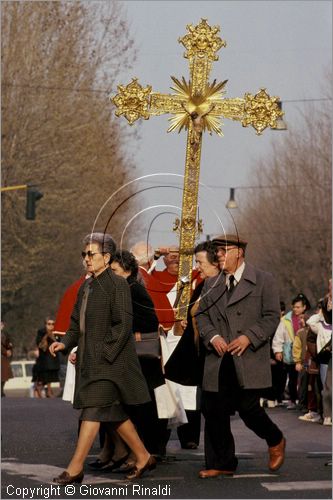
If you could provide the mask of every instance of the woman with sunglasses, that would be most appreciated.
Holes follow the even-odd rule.
[[[139,479],[146,471],[156,468],[156,461],[146,449],[128,415],[128,405],[137,405],[148,402],[150,398],[146,382],[142,374],[135,348],[132,332],[132,308],[130,290],[126,280],[113,274],[109,266],[116,251],[116,244],[110,235],[102,233],[93,233],[84,239],[85,249],[82,254],[87,266],[87,270],[92,276],[83,283],[78,293],[78,297],[72,314],[70,327],[62,341],[53,343],[50,347],[51,354],[55,355],[58,350],[70,351],[73,347],[78,346],[76,364],[76,378],[73,407],[82,410],[80,417],[81,423],[78,441],[75,452],[66,470],[52,481],[58,484],[63,485],[82,482],[84,475],[84,462],[99,430],[101,423],[118,433],[134,453],[136,460],[135,470],[127,479]]]
[[[59,356],[53,357],[49,351],[49,347],[56,339],[53,334],[55,321],[52,317],[47,317],[45,320],[45,326],[38,331],[36,339],[36,343],[39,351],[38,359],[37,357],[33,378],[35,383],[35,390],[39,398],[43,397],[42,391],[46,385],[46,397],[51,398],[55,398],[51,385],[54,382],[59,382],[59,373],[60,365]]]

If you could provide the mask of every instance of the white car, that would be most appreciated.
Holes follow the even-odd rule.
[[[13,374],[13,378],[9,379],[5,384],[4,389],[5,394],[10,397],[17,396],[28,396],[33,397],[32,371],[35,361],[33,360],[21,360],[17,361],[12,361],[10,364]],[[60,386],[59,382],[51,383],[51,387],[56,389],[61,387]]]

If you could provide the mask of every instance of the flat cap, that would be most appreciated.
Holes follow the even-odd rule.
[[[236,246],[245,249],[247,245],[247,241],[242,237],[238,234],[223,234],[215,237],[212,240],[213,243],[219,245],[232,246]]]

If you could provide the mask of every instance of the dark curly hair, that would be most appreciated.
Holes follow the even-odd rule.
[[[136,279],[138,275],[138,264],[136,259],[132,253],[126,250],[122,250],[124,251],[119,251],[114,254],[113,258],[113,262],[117,262],[123,269],[124,271],[132,273],[130,275],[131,278]]]
[[[206,241],[199,243],[194,249],[194,254],[201,252],[206,252],[207,254],[207,259],[209,263],[214,264],[218,262],[216,251],[216,245],[215,245],[210,241]]]

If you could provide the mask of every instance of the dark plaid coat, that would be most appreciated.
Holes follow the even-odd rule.
[[[78,345],[76,368],[75,394],[73,404],[74,408],[99,407],[109,406],[116,400],[129,405],[145,403],[150,400],[148,389],[142,373],[135,349],[132,331],[132,308],[130,290],[125,279],[114,274],[112,270],[108,269],[91,281],[89,286],[90,290],[87,305],[85,319],[85,335],[80,333],[80,311],[84,292],[84,288],[87,284],[83,283],[78,293],[78,297],[72,314],[70,327],[62,341],[67,351]]]

